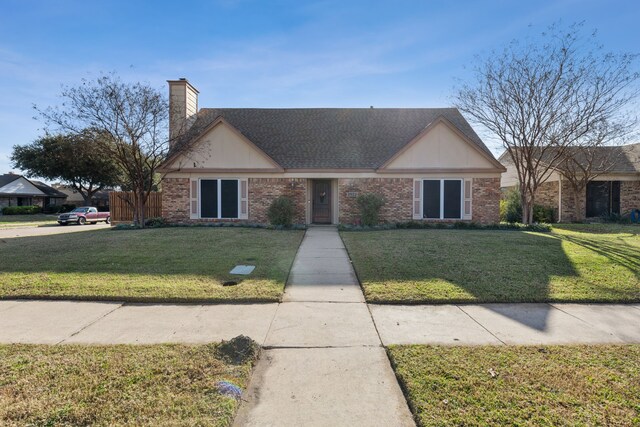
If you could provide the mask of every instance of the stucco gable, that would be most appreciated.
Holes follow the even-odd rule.
[[[40,195],[44,196],[45,194],[24,177],[21,177],[13,181],[0,188],[0,193],[4,194],[27,195],[31,196],[36,195]]]
[[[505,168],[485,152],[479,149],[445,119],[440,119],[430,125],[413,140],[384,164],[379,170],[385,172],[408,170],[426,170],[430,169],[445,170],[486,170],[501,171]]]
[[[220,119],[213,124],[195,141],[191,144],[188,151],[180,154],[166,164],[165,168],[175,170],[231,170],[264,171],[282,171],[281,167],[254,144],[224,120]]]

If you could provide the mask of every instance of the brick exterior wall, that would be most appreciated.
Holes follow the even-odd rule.
[[[352,224],[359,220],[359,211],[356,201],[358,195],[366,193],[374,193],[382,195],[387,200],[380,213],[382,222],[404,222],[412,220],[413,212],[413,178],[368,178],[342,179],[338,180],[338,194],[334,195],[339,201],[339,223]],[[294,224],[304,224],[306,219],[308,180],[301,178],[248,178],[249,220],[234,220],[265,224],[268,223],[267,211],[272,201],[282,195],[292,198],[295,206]],[[162,186],[162,215],[170,223],[216,222],[220,220],[212,219],[190,220],[190,180],[186,178],[164,178]],[[500,178],[475,178],[472,185],[473,209],[472,221],[480,223],[495,223],[499,221]]]
[[[499,223],[499,208],[501,196],[500,182],[500,178],[474,178],[472,186],[472,221],[477,223],[486,224]]]
[[[185,223],[190,222],[190,213],[189,209],[190,193],[190,180],[187,178],[165,178],[162,182],[162,215],[165,220],[172,223]]]
[[[565,222],[580,221],[584,220],[586,213],[586,189],[583,189],[577,200],[577,207],[576,204],[576,200],[574,196],[575,192],[572,186],[567,180],[563,180],[561,193],[562,203],[562,211],[561,222]]]
[[[338,186],[339,208],[339,222],[345,224],[351,224],[356,223],[359,219],[360,215],[358,206],[356,202],[357,196],[367,193],[375,193],[383,196],[386,202],[380,212],[380,220],[383,222],[405,222],[411,220],[413,213],[412,209],[413,197],[412,193],[413,185],[413,178],[359,178],[357,179],[338,179]]]
[[[640,209],[640,181],[621,181],[620,194],[620,213],[625,216],[629,215],[632,209]]]
[[[557,218],[559,190],[559,181],[549,181],[551,182],[546,182],[540,185],[536,193],[536,199],[535,204],[554,209]]]
[[[307,179],[297,178],[250,178],[248,182],[249,222],[256,223],[269,223],[267,213],[269,207],[273,200],[280,196],[285,196],[289,197],[294,201],[295,209],[294,224],[305,224],[306,220]]]

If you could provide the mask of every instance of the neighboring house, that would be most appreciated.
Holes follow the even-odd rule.
[[[66,203],[69,204],[76,205],[77,207],[85,205],[84,198],[77,190],[70,186],[62,184],[53,184],[53,187],[59,191],[67,195]],[[105,208],[109,207],[109,192],[115,190],[109,189],[105,189],[94,193],[92,200],[91,206]]]
[[[0,175],[0,208],[8,206],[29,206],[36,205],[45,208],[51,206],[58,206],[64,204],[67,196],[53,188],[39,181],[34,180],[30,180],[20,175],[11,173]]]
[[[359,219],[358,195],[375,192],[385,197],[386,203],[381,210],[381,221],[400,222],[412,220],[499,222],[500,176],[505,169],[494,157],[458,110],[453,108],[336,108],[264,109],[242,108],[198,109],[198,91],[184,79],[169,81],[170,99],[170,133],[175,139],[161,171],[166,174],[162,183],[163,217],[170,222],[247,221],[253,223],[268,223],[267,211],[273,200],[280,196],[289,196],[295,203],[295,223],[306,224],[358,223]],[[184,136],[175,138],[179,131]]]
[[[640,209],[640,143],[621,146],[600,147],[595,154],[593,164],[603,165],[604,169],[594,170],[597,174],[592,181],[587,184],[583,194],[579,194],[577,209],[573,189],[569,182],[555,169],[537,191],[535,203],[547,207],[553,208],[558,222],[567,221],[573,221],[577,219],[607,216],[612,214],[629,215],[632,209]],[[517,172],[509,155],[506,151],[499,158],[500,162],[507,167],[507,172],[502,175],[501,185],[503,189],[511,188],[518,185]]]

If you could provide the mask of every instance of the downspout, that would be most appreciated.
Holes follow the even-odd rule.
[[[558,184],[559,182],[559,186],[558,199],[559,197],[558,206],[558,218],[557,222],[560,223],[562,220],[562,176],[563,175],[559,174],[559,179]]]

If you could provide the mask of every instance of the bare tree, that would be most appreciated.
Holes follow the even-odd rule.
[[[124,182],[133,192],[133,200],[128,200],[134,210],[134,223],[143,228],[145,224],[145,209],[149,194],[157,184],[157,173],[169,150],[168,123],[169,106],[167,100],[163,94],[149,85],[141,83],[125,83],[113,73],[102,75],[94,80],[83,79],[80,85],[73,87],[64,87],[61,95],[63,102],[60,106],[43,109],[36,109],[49,125],[54,125],[63,131],[79,133],[86,128],[95,129],[111,137],[109,143],[96,144],[94,148],[115,162],[121,170]]]
[[[475,122],[485,127],[499,138],[515,167],[519,182],[523,223],[531,223],[537,188],[547,180],[560,160],[567,157],[566,148],[585,143],[604,124],[622,123],[626,109],[636,97],[638,90],[634,85],[640,75],[633,68],[638,55],[605,53],[595,42],[596,33],[586,36],[582,35],[582,24],[575,24],[565,31],[555,24],[538,39],[530,39],[522,44],[514,41],[500,54],[494,53],[485,59],[480,59],[474,69],[474,81],[461,87],[454,96],[456,105]]]

